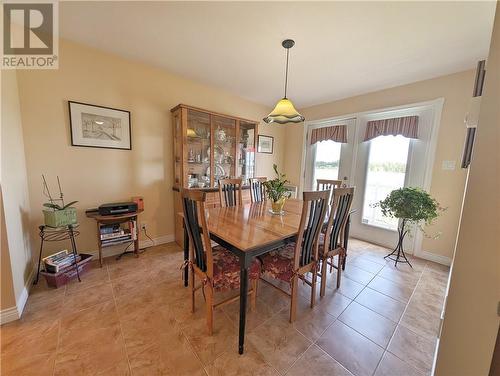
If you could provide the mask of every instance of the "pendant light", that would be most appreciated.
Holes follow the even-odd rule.
[[[282,42],[282,46],[286,49],[286,70],[284,92],[284,97],[278,102],[273,110],[267,117],[263,119],[266,123],[277,123],[281,124],[292,123],[296,123],[303,122],[305,119],[295,108],[293,104],[287,97],[288,64],[289,62],[289,50],[294,46],[295,42],[291,39],[287,39]]]

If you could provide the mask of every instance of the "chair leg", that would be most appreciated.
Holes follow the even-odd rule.
[[[251,311],[255,311],[256,307],[256,303],[258,284],[258,279],[252,279],[251,282],[252,291],[250,305],[251,303]]]
[[[341,281],[342,263],[343,258],[342,253],[339,253],[338,258],[337,276],[337,289],[340,288]]]
[[[205,287],[206,287],[205,291],[206,299],[207,319],[207,323],[208,335],[212,336],[213,332],[213,289],[211,285],[206,283]]]
[[[320,292],[320,296],[321,298],[325,296],[326,289],[327,269],[327,258],[324,258],[321,263],[321,277]]]
[[[312,271],[311,294],[311,300],[310,304],[311,308],[313,308],[315,304],[316,292],[317,272],[317,269],[315,265]]]
[[[191,278],[190,277],[191,296],[191,312],[194,313],[195,311],[195,274],[193,269],[191,266],[190,270]]]
[[[298,278],[296,275],[292,278],[291,289],[291,297],[290,316],[290,320],[289,318],[290,324],[294,322],[296,318],[296,313],[298,294]]]

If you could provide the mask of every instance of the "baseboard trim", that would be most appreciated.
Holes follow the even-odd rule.
[[[29,292],[35,277],[36,273],[36,269],[32,269],[24,287],[17,301],[15,306],[0,311],[0,325],[1,325],[20,319],[25,307],[29,296]]]
[[[139,247],[141,250],[145,248],[150,247],[154,245],[159,245],[174,242],[175,238],[175,234],[169,234],[153,238],[153,241],[147,238],[139,241]],[[110,247],[103,250],[103,257],[108,257],[117,255],[122,253],[125,247],[122,245],[117,245],[119,246]],[[98,256],[98,250],[94,250],[92,251],[85,251],[83,252],[93,255],[96,259]]]
[[[0,311],[0,325],[2,325],[19,319],[20,317],[19,315],[17,306],[14,306]]]
[[[451,258],[444,256],[435,254],[428,251],[426,251],[422,250],[422,251],[418,253],[417,257],[440,264],[448,266],[452,265],[451,264]]]
[[[21,317],[28,299],[29,295],[29,291],[33,282],[33,272],[28,279],[27,284],[23,289],[21,294],[17,302],[17,309],[19,317],[20,318]]]

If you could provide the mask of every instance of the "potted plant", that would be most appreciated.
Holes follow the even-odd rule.
[[[71,206],[79,201],[73,201],[67,204],[64,203],[64,197],[58,176],[57,179],[59,189],[60,197],[59,199],[53,199],[44,176],[42,174],[44,194],[48,197],[49,201],[43,204],[44,207],[49,208],[43,210],[45,225],[51,227],[62,227],[78,223],[77,220],[76,208]]]
[[[291,193],[285,186],[289,181],[286,179],[286,175],[278,172],[277,165],[273,163],[273,168],[275,172],[277,177],[274,179],[263,182],[264,187],[265,186],[268,197],[271,201],[272,208],[271,211],[274,214],[283,214],[283,207],[285,203],[286,199],[290,197]]]
[[[411,265],[406,256],[403,247],[404,238],[410,233],[410,225],[415,224],[423,231],[423,225],[430,225],[434,219],[438,217],[439,212],[443,210],[437,201],[433,198],[425,191],[419,188],[411,187],[405,187],[392,191],[385,199],[374,204],[374,207],[380,207],[381,211],[384,216],[399,219],[398,232],[398,242],[396,248],[389,254],[385,257],[395,262],[395,267],[399,261]]]

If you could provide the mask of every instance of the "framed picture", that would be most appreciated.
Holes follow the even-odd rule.
[[[257,150],[260,154],[261,153],[273,154],[273,151],[274,137],[270,136],[260,135],[258,135],[258,146]]]
[[[70,128],[71,136],[71,144],[75,146],[120,149],[131,150],[131,131],[130,112],[123,110],[100,106],[77,102],[69,101]]]

